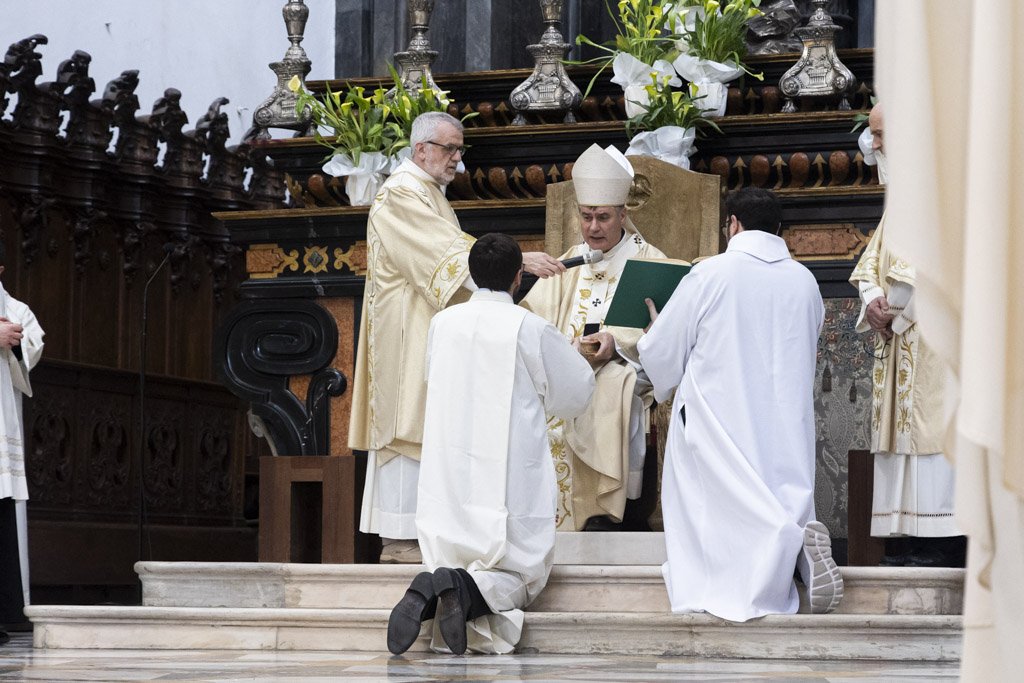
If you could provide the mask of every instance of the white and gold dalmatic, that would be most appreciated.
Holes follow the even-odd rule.
[[[353,402],[349,433],[349,447],[370,453],[359,530],[395,539],[416,539],[415,517],[418,468],[422,441],[426,387],[424,379],[427,334],[432,316],[448,305],[468,299],[473,287],[468,271],[468,252],[475,238],[463,232],[440,184],[409,159],[386,181],[370,209],[367,230],[367,270],[353,385]]]
[[[888,340],[876,332],[872,376],[871,449],[875,455],[871,534],[877,537],[900,536],[940,537],[959,535],[954,518],[954,472],[942,453],[943,374],[940,363],[920,337],[914,307],[915,269],[887,249],[884,234],[885,220],[884,216],[851,276],[850,282],[858,287],[863,306],[856,328],[859,333],[870,331],[865,314],[867,305],[879,296],[885,296],[895,317],[892,323],[893,334]]]
[[[640,497],[647,426],[646,410],[653,401],[650,385],[643,374],[638,376],[639,363],[636,348],[642,330],[628,328],[604,327],[604,320],[628,258],[667,258],[661,251],[647,243],[627,217],[622,238],[598,263],[584,265],[537,282],[521,304],[556,326],[570,341],[583,335],[584,325],[596,323],[614,336],[619,357],[607,363],[596,372],[597,387],[589,408],[580,416],[569,421],[550,416],[548,433],[558,486],[557,529],[564,531],[581,530],[590,517],[606,515],[621,520],[627,498]],[[595,145],[582,154],[573,167],[574,186],[579,206],[623,206],[627,198],[633,176],[624,157],[618,158]],[[585,254],[591,249],[586,243],[577,245],[558,258],[563,259]]]

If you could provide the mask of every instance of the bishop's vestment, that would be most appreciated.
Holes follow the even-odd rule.
[[[549,433],[559,489],[558,529],[570,531],[582,529],[590,517],[604,515],[621,520],[627,498],[639,498],[646,442],[647,420],[645,412],[652,402],[649,383],[639,370],[636,344],[642,330],[629,328],[604,327],[603,323],[626,262],[629,258],[666,258],[662,252],[645,241],[628,219],[622,240],[605,254],[602,261],[568,270],[560,275],[538,281],[520,304],[554,324],[569,341],[582,336],[586,324],[597,324],[614,336],[619,356],[596,371],[597,390],[590,408],[575,420],[549,419]],[[563,259],[586,254],[591,249],[584,243],[573,247],[559,258]]]

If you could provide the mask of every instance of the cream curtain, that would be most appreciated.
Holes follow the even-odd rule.
[[[895,251],[918,267],[917,302],[922,335],[945,361],[959,390],[949,393],[947,449],[957,463],[957,521],[970,537],[964,621],[965,637],[961,679],[965,681],[1018,680],[1017,650],[1024,641],[1024,215],[1024,40],[1024,4],[1017,0],[881,0],[876,7],[876,86],[885,107],[885,146],[890,168],[887,202],[887,232]]]

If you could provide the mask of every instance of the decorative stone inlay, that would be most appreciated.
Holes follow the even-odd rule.
[[[334,262],[333,266],[335,270],[341,270],[343,266],[347,267],[354,275],[363,276],[367,273],[367,246],[365,241],[360,240],[348,248],[347,250],[343,250],[339,247],[334,249]]]
[[[262,279],[275,278],[287,269],[298,272],[299,266],[298,262],[299,252],[295,248],[287,252],[276,244],[255,244],[250,247],[246,254],[246,271],[252,279]]]
[[[307,273],[314,274],[328,271],[329,259],[326,246],[306,246],[303,259],[303,263],[305,267],[303,273]]]
[[[841,224],[826,224],[792,225],[783,230],[782,235],[794,257],[803,261],[824,260],[849,260],[855,258],[867,244],[870,236],[864,235],[854,224],[845,223]]]

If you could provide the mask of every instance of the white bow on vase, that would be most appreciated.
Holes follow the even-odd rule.
[[[691,83],[695,88],[694,98],[702,98],[696,103],[706,116],[723,116],[726,108],[729,82],[739,77],[744,72],[739,66],[732,62],[721,63],[692,56],[688,54],[682,54],[672,63],[678,74]]]
[[[613,75],[612,82],[621,86],[624,92],[626,115],[629,119],[643,113],[650,102],[650,98],[646,88],[656,82],[660,84],[667,78],[669,86],[677,87],[682,84],[671,63],[665,60],[658,60],[652,65],[648,65],[629,53],[620,52],[615,57],[612,63]]]
[[[339,153],[331,157],[322,168],[324,172],[337,177],[345,176],[345,191],[351,205],[360,206],[371,204],[384,180],[384,174],[390,171],[391,161],[383,152],[362,152],[359,156],[359,162],[355,164],[348,154]]]
[[[697,151],[694,145],[696,133],[694,128],[684,128],[677,126],[663,126],[654,130],[639,133],[631,139],[626,155],[650,156],[677,166],[688,171],[690,167],[689,157]]]

